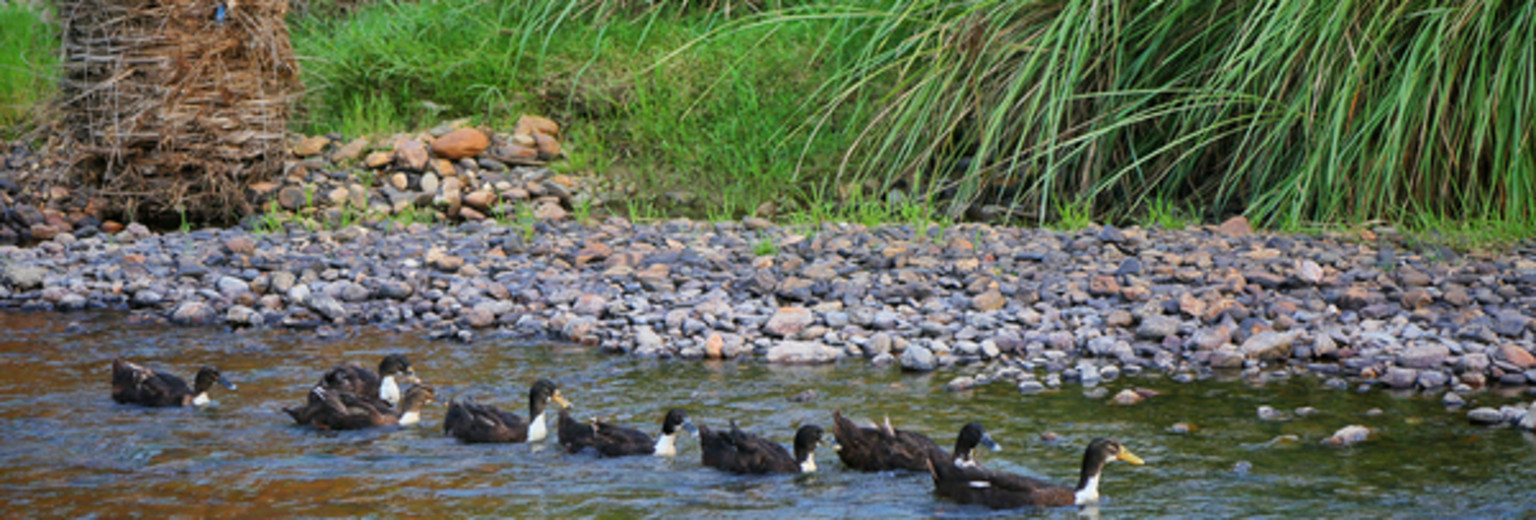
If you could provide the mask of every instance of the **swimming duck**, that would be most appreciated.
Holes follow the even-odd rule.
[[[675,441],[681,429],[694,434],[698,431],[685,412],[679,409],[672,409],[664,416],[661,432],[655,439],[640,430],[613,425],[594,418],[587,424],[582,424],[572,419],[566,411],[562,410],[559,421],[560,442],[569,453],[576,453],[591,445],[601,456],[610,457],[641,455],[672,456],[676,454]]]
[[[877,471],[896,470],[927,471],[927,462],[930,458],[951,459],[954,463],[970,467],[976,466],[971,452],[980,443],[996,450],[998,446],[978,423],[973,422],[965,425],[958,436],[953,455],[944,451],[937,443],[925,435],[893,428],[887,416],[883,424],[871,427],[860,427],[837,411],[833,411],[834,435],[840,448],[836,453],[847,467],[862,471]]]
[[[318,428],[334,430],[351,430],[393,425],[408,426],[419,424],[421,407],[435,401],[435,389],[426,385],[416,385],[409,388],[397,409],[381,399],[370,395],[331,390],[321,386],[314,387],[310,393],[323,405],[310,419],[310,424]]]
[[[1121,460],[1138,466],[1144,462],[1113,439],[1097,438],[1090,442],[1085,452],[1079,482],[1075,488],[1014,474],[977,468],[965,468],[941,459],[930,459],[929,468],[938,494],[961,504],[980,504],[995,509],[1007,509],[1025,506],[1056,507],[1096,503],[1099,498],[1098,484],[1101,470],[1110,460]]]
[[[816,425],[807,425],[800,427],[795,436],[793,456],[781,445],[754,434],[742,431],[732,420],[730,430],[719,432],[712,431],[705,427],[699,427],[700,442],[703,465],[735,473],[755,474],[774,473],[810,473],[816,471],[817,467],[814,458],[814,451],[823,441],[824,431]]]
[[[332,393],[374,396],[381,400],[392,408],[400,406],[401,398],[399,383],[421,383],[405,355],[391,353],[380,362],[378,375],[354,361],[338,365],[327,371],[316,384],[314,388],[323,388]],[[322,412],[327,406],[311,390],[304,405],[283,409],[297,424],[306,425],[311,424],[316,414]]]
[[[445,433],[467,443],[517,443],[541,441],[547,437],[546,408],[549,402],[553,401],[563,408],[570,408],[570,403],[562,396],[554,383],[546,379],[538,379],[531,388],[529,395],[529,412],[531,420],[526,422],[515,414],[503,411],[493,406],[476,404],[472,397],[464,396],[456,399],[451,403],[443,424]]]
[[[156,372],[146,367],[117,358],[112,364],[112,398],[119,403],[158,407],[181,406],[202,406],[211,402],[208,392],[216,382],[230,390],[236,390],[236,385],[225,379],[216,367],[209,365],[201,367],[195,376],[193,386],[189,388],[184,380],[169,374]]]
[[[377,374],[363,366],[354,362],[350,362],[334,367],[325,373],[317,385],[331,390],[363,395],[376,395],[393,406],[399,406],[402,397],[399,384],[417,384],[421,382],[405,356],[400,354],[391,354],[384,357],[380,362]]]

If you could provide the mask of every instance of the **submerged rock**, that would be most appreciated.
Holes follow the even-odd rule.
[[[1325,445],[1342,447],[1357,444],[1365,441],[1369,439],[1373,432],[1370,428],[1358,425],[1351,425],[1340,429],[1331,436],[1321,441]]]

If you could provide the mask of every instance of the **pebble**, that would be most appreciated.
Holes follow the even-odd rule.
[[[1357,425],[1350,425],[1340,429],[1331,436],[1321,441],[1324,445],[1340,447],[1353,445],[1366,441],[1372,435],[1373,431],[1368,427]]]

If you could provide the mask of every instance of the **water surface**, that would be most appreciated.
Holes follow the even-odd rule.
[[[987,466],[1074,483],[1083,445],[1094,436],[1114,436],[1148,462],[1144,467],[1111,464],[1103,478],[1101,515],[1117,517],[1313,517],[1450,516],[1529,517],[1536,513],[1536,437],[1515,430],[1478,428],[1438,404],[1438,396],[1332,390],[1309,376],[1263,384],[1211,380],[1182,385],[1156,375],[1110,381],[1108,394],[1130,387],[1152,388],[1162,394],[1131,408],[1084,396],[1080,387],[1025,397],[1002,383],[959,394],[941,390],[952,372],[912,376],[851,362],[819,367],[775,367],[759,363],[638,360],[567,346],[530,344],[486,336],[469,346],[359,328],[329,340],[304,332],[171,328],[128,324],[121,314],[11,314],[0,314],[0,502],[5,516],[293,516],[426,516],[775,518],[985,516],[992,512],[938,501],[925,474],[848,472],[829,449],[819,451],[820,473],[802,476],[750,477],[727,475],[699,465],[697,443],[681,439],[679,457],[604,459],[560,453],[549,440],[543,445],[462,445],[440,434],[441,407],[425,411],[425,427],[336,433],[295,426],[280,408],[300,402],[323,369],[347,359],[374,366],[385,353],[404,352],[443,398],[467,393],[526,415],[527,385],[540,376],[556,381],[582,417],[594,415],[655,431],[666,408],[683,407],[700,423],[717,427],[734,418],[746,428],[787,443],[795,426],[811,421],[829,427],[831,410],[840,409],[859,421],[889,415],[897,426],[929,434],[947,447],[964,421],[980,420],[1005,450],[981,455]],[[214,363],[241,388],[236,392],[215,391],[216,405],[203,409],[145,409],[115,404],[110,398],[110,360],[117,355],[189,378],[199,364]],[[1377,429],[1373,441],[1340,450],[1317,441],[1349,423]],[[1254,411],[1262,404],[1285,410],[1312,405],[1319,414],[1281,422],[1261,422]],[[1511,403],[1528,396],[1490,392],[1471,396],[1474,405]],[[819,395],[812,403],[786,399],[810,388]],[[1167,431],[1176,421],[1196,425],[1191,435]],[[1075,517],[1071,509],[1027,513]],[[1040,440],[1047,430],[1061,436],[1055,443]],[[1240,461],[1252,466],[1244,473],[1233,471]]]

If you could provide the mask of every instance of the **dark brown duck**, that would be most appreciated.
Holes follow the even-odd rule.
[[[531,388],[529,395],[529,420],[489,405],[477,404],[469,395],[452,400],[443,424],[445,433],[467,443],[510,443],[539,442],[547,437],[546,408],[551,401],[566,409],[571,405],[560,393],[555,384],[547,379],[538,379]]]
[[[194,378],[194,385],[189,387],[184,380],[172,375],[156,371],[118,358],[112,362],[112,398],[120,404],[134,404],[153,407],[190,406],[201,406],[209,403],[208,391],[217,383],[235,391],[236,386],[223,377],[217,368],[210,365],[201,367]]]
[[[1009,509],[1027,506],[1056,507],[1096,503],[1099,499],[1099,481],[1102,469],[1110,460],[1121,460],[1139,466],[1144,462],[1113,439],[1098,438],[1090,442],[1085,452],[1078,484],[1073,488],[1038,479],[1010,473],[958,466],[951,461],[940,459],[930,460],[930,472],[938,495],[959,503],[984,505],[994,509]]]

